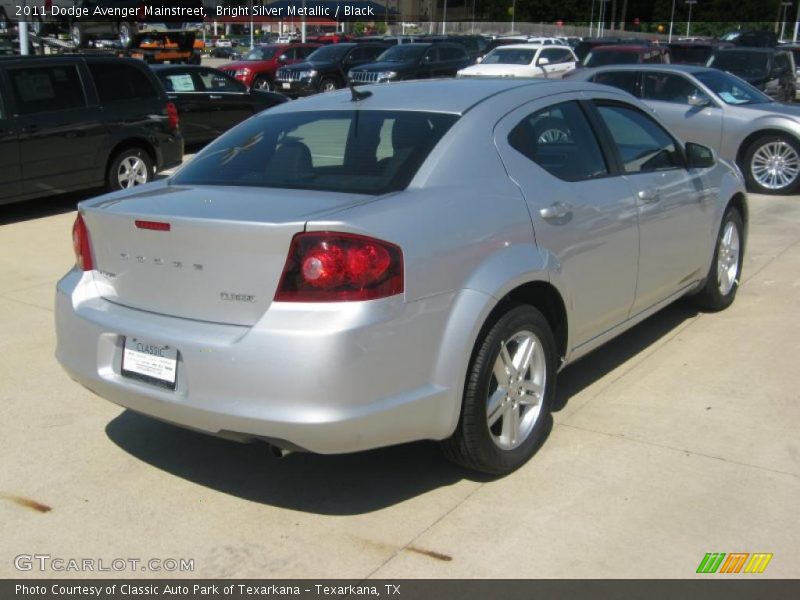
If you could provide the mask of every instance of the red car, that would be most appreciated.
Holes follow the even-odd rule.
[[[277,69],[283,66],[303,61],[315,50],[320,47],[320,44],[310,44],[295,43],[291,44],[274,44],[257,46],[242,57],[240,60],[224,64],[218,68],[253,89],[271,91],[275,89],[274,80]]]

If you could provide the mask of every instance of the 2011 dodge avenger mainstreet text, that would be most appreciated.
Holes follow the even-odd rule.
[[[680,144],[634,97],[597,84],[524,80],[479,79],[405,82],[334,92],[279,106],[251,118],[217,139],[169,179],[81,202],[73,233],[76,265],[56,286],[57,358],[72,377],[97,394],[130,409],[183,426],[227,437],[265,440],[279,447],[323,453],[345,453],[421,439],[442,440],[446,456],[470,468],[491,473],[508,473],[530,458],[546,435],[557,371],[684,295],[708,310],[721,310],[733,302],[739,283],[748,214],[741,172],[699,144]]]

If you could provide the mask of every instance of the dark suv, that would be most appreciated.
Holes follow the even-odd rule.
[[[157,170],[181,164],[183,155],[183,141],[178,128],[178,113],[155,76],[142,61],[110,57],[56,56],[0,57],[0,204],[77,190],[104,186],[110,191],[150,182]]]
[[[625,64],[659,64],[670,63],[669,51],[665,46],[623,44],[618,45],[606,45],[593,48],[582,62],[582,66],[588,68],[608,65]]]
[[[739,47],[741,48],[723,49],[717,50],[709,59],[706,66],[730,72],[756,87],[777,101],[788,102],[794,100],[796,87],[793,56],[789,50],[778,48]]]
[[[290,97],[306,96],[320,92],[327,92],[342,88],[347,84],[346,73],[354,67],[373,62],[386,50],[391,47],[387,44],[374,44],[340,43],[321,47],[308,56],[308,61],[280,68],[276,73],[277,90]]]
[[[465,47],[460,44],[434,43],[413,43],[394,46],[382,54],[376,62],[352,69],[347,76],[355,84],[387,82],[408,79],[420,79],[438,77],[454,77],[459,70],[471,65],[472,61]]]

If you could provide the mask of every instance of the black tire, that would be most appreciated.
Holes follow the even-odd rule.
[[[152,181],[155,174],[152,159],[147,151],[138,147],[130,147],[122,150],[116,154],[110,162],[107,172],[106,185],[108,191],[114,191],[143,184]],[[130,186],[126,184],[121,175],[124,163],[130,166],[136,165],[136,170],[133,174],[134,183]],[[141,161],[143,167],[140,172],[137,161]],[[145,180],[139,181],[140,177]]]
[[[88,44],[88,37],[86,34],[82,24],[77,21],[73,21],[70,25],[70,38],[72,41],[76,48],[85,48]]]
[[[724,310],[732,304],[738,290],[741,275],[744,252],[744,225],[739,211],[734,208],[728,208],[722,220],[719,232],[716,238],[712,261],[703,287],[699,293],[689,298],[699,308],[712,312]],[[729,290],[723,292],[720,271],[720,251],[723,245],[722,241],[729,223],[734,227],[739,240],[735,273],[732,279],[732,284]],[[724,255],[722,260],[727,260]]]
[[[321,80],[319,86],[319,91],[322,93],[333,91],[341,88],[338,81],[336,79],[328,77]]]
[[[252,89],[264,91],[274,91],[274,86],[272,82],[268,77],[261,75],[253,79]]]
[[[459,421],[453,436],[442,443],[444,454],[450,460],[469,469],[495,475],[507,474],[518,468],[531,458],[545,440],[550,428],[550,409],[555,398],[557,354],[555,343],[550,326],[540,311],[529,305],[515,305],[485,327],[474,348],[467,376]],[[502,345],[508,343],[509,352],[513,352],[522,347],[512,348],[513,340],[524,332],[532,333],[538,341],[541,354],[537,354],[537,360],[543,360],[544,391],[539,401],[538,416],[532,412],[531,427],[516,447],[507,449],[501,448],[496,439],[498,432],[492,430],[499,425],[503,428],[505,424],[498,420],[491,427],[488,420],[489,396],[499,393],[501,397],[505,393],[498,385],[494,370]],[[502,402],[510,402],[513,395],[510,391]],[[508,413],[504,412],[500,418],[504,421]],[[529,414],[520,409],[520,416]]]
[[[769,134],[760,137],[752,142],[745,151],[740,167],[744,175],[749,190],[757,193],[777,195],[790,195],[796,192],[800,186],[800,170],[797,171],[791,182],[781,187],[773,188],[762,185],[756,178],[753,172],[753,160],[762,148],[768,148],[771,144],[782,143],[787,144],[797,157],[800,157],[800,142],[791,136],[784,134]]]

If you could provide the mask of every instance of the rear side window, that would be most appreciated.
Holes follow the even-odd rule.
[[[9,70],[12,90],[19,114],[32,114],[60,110],[79,108],[86,106],[86,100],[83,88],[76,66],[72,65],[14,69]]]
[[[170,181],[177,184],[247,186],[344,192],[378,195],[403,189],[407,186],[431,151],[457,119],[456,115],[400,111],[345,111],[313,111],[279,114],[265,114],[249,120],[224,135],[203,150]]]
[[[509,144],[526,157],[560,179],[572,182],[595,178],[608,174],[608,169],[596,137],[580,107],[577,102],[572,101],[558,104],[536,112],[527,117],[514,128],[509,135]]]
[[[652,119],[635,109],[615,104],[599,104],[597,108],[611,135],[619,152],[625,172],[630,173],[655,171],[682,167],[682,160],[675,140]]]
[[[675,103],[688,105],[688,98],[693,95],[700,94],[700,90],[688,80],[682,76],[668,73],[654,72],[646,72],[643,77],[642,92],[642,98],[650,100]]]
[[[245,91],[245,86],[234,79],[214,69],[199,70],[198,74],[206,91],[213,92],[220,92],[241,93]]]
[[[102,104],[107,104],[137,100],[158,98],[158,92],[150,78],[139,69],[128,64],[122,63],[90,62],[88,66],[96,87],[99,99]]]

